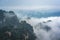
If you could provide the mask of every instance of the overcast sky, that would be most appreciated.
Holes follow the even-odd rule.
[[[38,7],[42,6],[40,7],[44,6],[47,7],[45,6],[51,7],[51,6],[55,7],[59,7],[60,5],[60,0],[0,0],[0,7],[32,7],[30,6],[34,7]]]

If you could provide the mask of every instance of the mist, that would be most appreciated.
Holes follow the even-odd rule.
[[[27,22],[32,25],[35,33],[37,37],[37,39],[35,40],[59,40],[60,38],[60,30],[59,32],[60,28],[60,24],[59,26],[60,22],[60,17],[50,17],[46,18],[32,18],[29,20]],[[50,20],[50,21],[49,22],[49,20]],[[50,28],[50,29],[49,30],[49,28]]]

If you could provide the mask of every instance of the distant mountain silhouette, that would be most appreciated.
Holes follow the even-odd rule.
[[[30,17],[36,17],[38,18],[45,17],[43,18],[50,17],[60,16],[60,11],[58,10],[43,10],[45,11],[37,10],[21,10],[16,12],[20,13],[25,16],[26,15]]]
[[[47,26],[49,25],[44,24],[48,22],[42,22],[44,23],[39,23],[34,27],[45,30],[47,32],[49,32],[51,29],[51,27]],[[50,22],[50,20],[47,21]]]

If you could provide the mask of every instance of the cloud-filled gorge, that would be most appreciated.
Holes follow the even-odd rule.
[[[60,40],[60,11],[58,10],[47,10],[49,11],[44,10],[40,11],[42,10],[17,10],[19,11],[16,10],[12,11],[0,10],[0,30],[1,36],[0,37],[2,37],[1,40]]]

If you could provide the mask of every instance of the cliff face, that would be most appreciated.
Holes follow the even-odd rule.
[[[19,22],[17,17],[13,11],[10,12],[9,10],[9,12],[4,10],[0,10],[0,24],[3,24],[0,26],[4,26],[8,25],[6,26],[13,25],[18,25]]]
[[[33,29],[33,27],[29,24],[25,22],[27,21],[22,21],[20,24],[19,21],[17,17],[13,11],[10,11],[0,10],[0,40],[35,40],[35,35]]]

